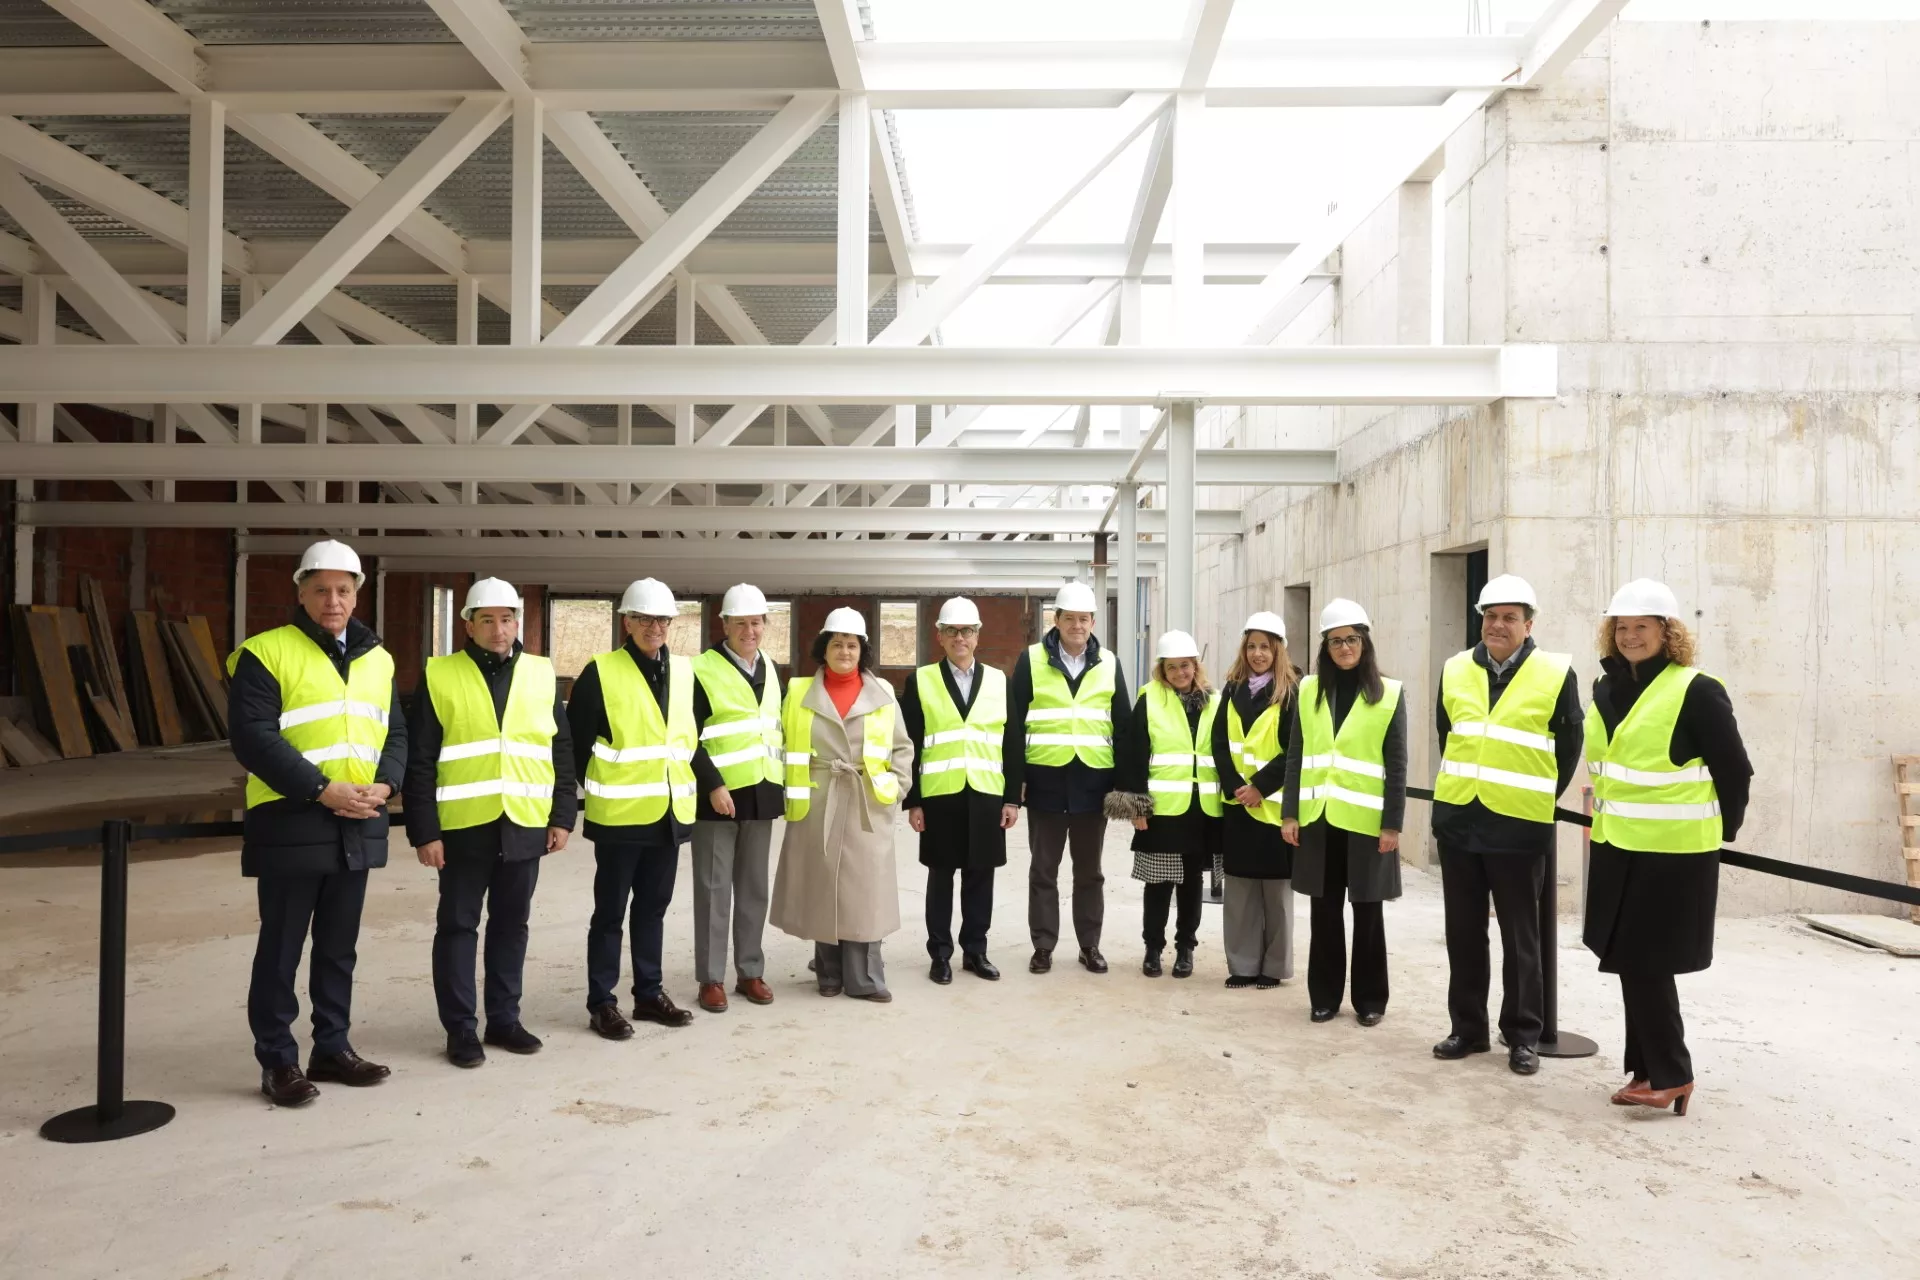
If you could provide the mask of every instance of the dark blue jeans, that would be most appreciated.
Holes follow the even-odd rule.
[[[485,1006],[488,1029],[502,1030],[518,1024],[531,902],[537,883],[541,858],[508,861],[497,857],[451,859],[439,872],[440,893],[432,955],[433,982],[440,1020],[450,1034],[476,1032],[476,964],[482,908],[486,908],[485,961]]]
[[[587,945],[588,985],[587,1008],[616,1003],[614,988],[618,984],[623,923],[630,923],[634,999],[649,1000],[661,994],[663,919],[673,895],[679,857],[677,845],[596,842],[595,906],[590,922]]]

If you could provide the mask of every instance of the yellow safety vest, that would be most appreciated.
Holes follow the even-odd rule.
[[[1375,836],[1381,833],[1385,790],[1384,740],[1401,695],[1401,681],[1383,678],[1383,697],[1375,704],[1358,695],[1336,735],[1333,725],[1331,701],[1317,698],[1318,676],[1302,679],[1297,694],[1302,740],[1299,822],[1309,824],[1324,814],[1332,825],[1357,834]]]
[[[1478,799],[1490,812],[1540,823],[1552,823],[1558,776],[1555,743],[1548,727],[1571,665],[1570,655],[1535,650],[1526,657],[1496,704],[1490,705],[1491,674],[1475,661],[1471,649],[1455,655],[1444,665],[1441,694],[1450,729],[1435,784],[1435,801],[1463,806]]]
[[[1697,757],[1677,767],[1671,763],[1671,742],[1688,688],[1695,678],[1716,679],[1693,668],[1670,664],[1653,679],[1609,738],[1599,708],[1590,704],[1586,718],[1586,755],[1594,789],[1593,840],[1626,850],[1679,854],[1711,852],[1720,848],[1723,831],[1716,789],[1705,764]]]
[[[436,767],[436,803],[441,828],[448,831],[482,825],[504,816],[517,827],[546,827],[551,812],[555,781],[551,744],[558,729],[553,714],[556,689],[555,671],[549,659],[522,652],[514,661],[503,718],[497,718],[487,681],[474,659],[464,651],[428,660],[425,671],[426,690],[444,735]]]
[[[693,669],[712,706],[710,718],[700,727],[699,740],[730,791],[780,778],[782,697],[775,664],[761,655],[766,674],[761,699],[756,705],[750,682],[731,658],[718,649],[708,649],[693,659]]]
[[[664,715],[639,666],[624,648],[595,657],[609,735],[596,738],[584,777],[586,819],[602,826],[644,826],[661,820],[671,803],[674,816],[684,824],[694,821],[696,782],[690,765],[700,738],[693,710],[693,664],[688,658],[668,655],[668,706]]]
[[[1004,793],[1003,738],[1008,713],[1006,676],[1001,671],[976,662],[973,679],[978,683],[971,706],[963,718],[947,690],[939,662],[919,668],[915,677],[925,724],[919,765],[921,797],[934,797],[958,793],[967,788],[997,796]]]
[[[784,712],[786,786],[784,818],[789,822],[799,822],[808,815],[813,784],[811,777],[813,758],[812,731],[815,712],[801,704],[814,679],[809,676],[795,679],[789,687]],[[891,805],[899,799],[898,778],[890,771],[896,706],[890,702],[864,714],[863,764],[873,796],[882,805]]]
[[[1270,703],[1255,720],[1251,728],[1244,728],[1237,706],[1229,700],[1227,704],[1229,753],[1244,779],[1250,784],[1256,774],[1284,754],[1285,745],[1280,738],[1282,704],[1278,701]],[[1282,822],[1282,794],[1277,790],[1260,804],[1248,810],[1249,817],[1278,827]],[[1223,803],[1237,806],[1240,802],[1231,795],[1222,795]]]
[[[1216,818],[1223,813],[1217,769],[1211,753],[1212,726],[1221,700],[1219,693],[1210,694],[1194,728],[1189,731],[1186,708],[1175,691],[1156,680],[1148,682],[1141,696],[1147,705],[1149,734],[1148,789],[1156,816],[1175,816],[1187,812],[1197,787],[1203,812]]]
[[[388,716],[392,701],[394,660],[380,645],[353,658],[343,681],[329,655],[300,627],[290,624],[251,637],[227,659],[229,676],[235,671],[241,651],[252,652],[277,682],[281,696],[280,735],[330,780],[366,785],[373,783],[388,731]],[[284,798],[257,776],[249,774],[245,799],[248,809]]]
[[[1062,670],[1051,665],[1045,644],[1035,644],[1028,649],[1033,690],[1026,717],[1025,762],[1040,766],[1063,767],[1076,758],[1093,769],[1113,769],[1111,705],[1115,687],[1116,662],[1106,649],[1098,650],[1097,661],[1085,669],[1075,694]]]

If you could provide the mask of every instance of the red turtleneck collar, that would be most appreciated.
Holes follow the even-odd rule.
[[[836,709],[843,719],[863,688],[862,673],[857,669],[845,675],[837,674],[829,668],[822,668],[823,684]]]

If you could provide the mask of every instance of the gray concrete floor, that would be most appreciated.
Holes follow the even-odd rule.
[[[1770,920],[1724,921],[1716,967],[1681,982],[1701,1088],[1688,1118],[1609,1107],[1621,1037],[1617,993],[1563,927],[1563,1022],[1602,1041],[1604,1056],[1514,1078],[1497,1054],[1448,1065],[1427,1054],[1446,1027],[1438,883],[1416,871],[1388,916],[1395,999],[1383,1026],[1309,1025],[1302,981],[1269,992],[1223,990],[1218,909],[1209,906],[1196,978],[1147,980],[1137,973],[1140,892],[1116,827],[1107,857],[1109,975],[1025,973],[1023,844],[1000,879],[993,950],[1006,979],[929,985],[919,929],[921,876],[905,831],[899,841],[904,930],[890,942],[891,1007],[814,995],[804,942],[771,935],[769,976],[779,999],[609,1045],[585,1031],[581,967],[593,859],[584,841],[548,861],[537,901],[524,1017],[548,1048],[463,1073],[444,1063],[428,978],[434,879],[405,852],[374,880],[360,954],[355,1046],[396,1073],[376,1090],[329,1089],[308,1109],[276,1112],[258,1095],[242,1008],[254,925],[250,890],[231,852],[137,863],[133,872],[129,1093],[175,1103],[180,1117],[165,1130],[117,1144],[63,1148],[35,1135],[44,1117],[92,1098],[96,873],[79,865],[0,869],[0,1276],[564,1276],[630,1271],[660,1276],[1188,1276],[1593,1277],[1625,1276],[1910,1277],[1920,1274],[1911,1207],[1920,1197],[1920,967]],[[666,941],[671,993],[692,1002],[685,866]]]

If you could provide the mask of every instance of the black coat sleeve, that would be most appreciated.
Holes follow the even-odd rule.
[[[1726,688],[1716,679],[1696,678],[1689,685],[1681,708],[1680,723],[1688,732],[1712,779],[1721,809],[1724,840],[1731,841],[1737,837],[1750,799],[1750,785],[1753,772]]]
[[[1229,746],[1229,712],[1231,693],[1223,692],[1221,705],[1217,710],[1212,729],[1212,753],[1223,799],[1232,797],[1245,781],[1239,770],[1239,760],[1235,758]]]
[[[1114,688],[1109,712],[1114,732],[1114,744],[1117,764],[1121,751],[1147,750],[1144,744],[1137,746],[1130,741],[1136,737],[1134,700],[1129,697],[1124,671],[1115,657]]]
[[[281,692],[276,679],[252,652],[242,650],[229,685],[229,740],[237,762],[273,790],[288,799],[307,800],[315,799],[329,781],[319,767],[306,759],[280,734]],[[404,752],[404,727],[399,735]]]
[[[1577,676],[1570,668],[1550,722],[1550,729],[1554,737],[1557,772],[1556,796],[1564,794],[1571,783],[1584,755],[1584,715],[1580,703]],[[1443,732],[1441,745],[1444,751],[1445,736]]]
[[[705,795],[726,785],[717,766],[712,763],[704,742],[696,748],[692,766],[700,792]],[[695,724],[703,728],[712,715],[712,706],[704,688],[696,677],[693,694]]]
[[[387,785],[391,795],[401,794],[405,780],[409,755],[409,739],[405,708],[396,685],[392,689],[388,719],[388,729],[374,780]],[[418,696],[425,700],[426,694],[423,688]]]
[[[1451,728],[1451,721],[1445,709],[1445,696],[1443,692],[1436,695],[1434,724],[1435,724],[1439,752],[1444,755]],[[1561,701],[1563,706],[1566,696],[1563,690]],[[1574,678],[1570,671],[1569,680]],[[1556,718],[1560,709],[1556,708]],[[1560,790],[1564,790],[1564,781]]]
[[[920,773],[925,733],[924,712],[920,703],[917,678],[911,675],[905,682],[904,688],[898,699],[899,711],[903,726],[911,739],[913,748],[912,781],[902,802],[902,809],[920,808],[922,800],[920,789]]]
[[[1009,680],[1008,695],[1008,718],[1003,741],[1003,771],[1006,789],[1003,799],[1004,804],[1019,805],[1023,803],[1025,761],[1026,721],[1033,690],[1033,682],[1029,652],[1023,650],[1016,662]]]
[[[1136,794],[1148,794],[1148,760],[1151,750],[1151,734],[1147,701],[1143,694],[1125,717],[1126,732],[1115,734],[1116,790]]]
[[[576,785],[584,783],[594,743],[602,736],[607,736],[603,694],[599,685],[597,667],[590,662],[574,681],[566,707],[567,722],[571,748],[569,756],[572,775]],[[559,761],[556,755],[556,771],[558,776]]]
[[[408,760],[403,788],[405,825],[409,843],[416,848],[441,838],[436,797],[437,764],[445,732],[434,711],[432,700],[423,681],[416,694],[408,726]]]
[[[1403,696],[1397,703],[1383,742],[1383,758],[1385,774],[1384,804],[1382,815],[1382,829],[1399,830],[1403,827],[1406,796],[1406,779],[1408,763],[1408,724],[1407,701]]]
[[[1276,759],[1257,772],[1253,778],[1248,780],[1264,797],[1269,797],[1283,789],[1287,778],[1288,762],[1297,752],[1290,744],[1288,749],[1282,758]],[[1291,743],[1297,723],[1297,698],[1289,693],[1282,707],[1279,730],[1280,741]]]
[[[557,698],[553,710],[556,731],[552,745],[555,780],[554,794],[547,825],[570,831],[574,825],[579,805],[579,776],[576,772],[573,727],[567,706]]]
[[[1284,756],[1285,769],[1282,814],[1284,820],[1297,820],[1300,806],[1302,736],[1299,717],[1297,713],[1287,733],[1287,749]]]

